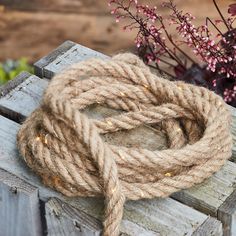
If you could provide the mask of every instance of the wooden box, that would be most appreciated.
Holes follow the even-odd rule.
[[[1,96],[0,101],[0,214],[0,236],[31,235],[100,235],[102,231],[101,220],[103,205],[102,199],[88,198],[68,198],[55,191],[44,186],[36,175],[25,165],[16,148],[16,134],[22,121],[39,105],[44,90],[47,86],[51,77],[74,63],[93,57],[107,57],[102,54],[72,42],[67,41],[47,56],[35,63],[35,75],[24,72],[0,89]],[[128,201],[125,205],[124,217],[121,226],[121,235],[145,235],[172,236],[195,235],[203,236],[213,235],[217,236],[224,235],[236,235],[236,164],[229,160],[222,169],[205,182],[190,189],[181,191],[166,199],[158,199],[134,201]],[[141,133],[145,135],[145,139],[152,139],[148,145],[159,144],[155,147],[166,145],[162,135],[153,135],[152,130],[147,128]],[[87,112],[90,114],[97,114],[101,117],[116,111],[99,106]],[[132,135],[138,136],[141,131],[135,131]],[[120,141],[121,137],[114,137],[116,142]],[[234,122],[231,129],[234,136]],[[127,134],[122,139],[130,139]],[[231,113],[234,114],[234,108]]]

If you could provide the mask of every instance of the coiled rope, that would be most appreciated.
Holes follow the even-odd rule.
[[[41,106],[32,113],[22,126],[18,134],[18,146],[25,161],[30,168],[42,177],[45,184],[56,189],[67,196],[105,196],[104,230],[103,235],[115,236],[119,235],[119,226],[122,219],[123,206],[126,199],[137,200],[143,198],[165,197],[179,190],[191,187],[209,177],[220,168],[231,155],[232,142],[229,129],[230,121],[230,114],[224,102],[220,97],[204,88],[191,85],[180,82],[172,82],[161,78],[155,75],[135,56],[131,54],[121,54],[109,59],[92,59],[73,65],[67,70],[55,76],[46,90]],[[154,127],[157,123],[161,124],[163,130],[167,136],[169,144],[169,149],[152,151],[140,148],[130,148],[113,145],[103,141],[102,137],[105,133],[129,130],[147,123]],[[89,119],[83,112],[86,107],[97,103],[126,112],[100,120]]]

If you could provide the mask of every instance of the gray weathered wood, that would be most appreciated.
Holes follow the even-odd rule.
[[[77,44],[74,43],[74,42],[67,40],[69,41],[66,41],[61,45],[50,53],[50,56],[46,56],[42,58],[34,64],[34,70],[35,74],[42,78],[43,77],[49,76],[50,75],[45,74],[44,69],[41,68],[43,68],[49,64],[57,59],[57,57],[61,56],[62,55],[66,52],[72,47]]]
[[[232,107],[233,106],[228,106],[229,110],[230,110],[232,115],[231,130],[233,140],[232,159],[231,157],[232,161],[236,162],[236,108]]]
[[[0,107],[0,114],[11,119],[15,121],[20,122],[25,118],[25,114],[30,114],[35,107],[39,106],[42,95],[44,90],[48,84],[47,80],[40,79],[37,77],[24,72],[20,73],[13,81],[16,79],[17,83],[11,83],[15,86],[11,86],[11,90],[7,86],[8,90],[7,94],[4,90],[2,93],[6,95],[2,97]],[[18,82],[21,81],[21,83]]]
[[[46,56],[38,61],[34,64],[35,68],[35,74],[40,77],[51,78],[54,74],[59,72],[66,68],[70,65],[90,58],[93,57],[105,58],[108,57],[103,54],[83,46],[78,44],[76,44],[70,41],[66,41],[60,46],[47,56]]]
[[[232,193],[227,199],[221,206],[219,209],[218,214],[218,219],[220,219],[224,224],[224,228],[225,234],[223,234],[227,236],[232,235],[236,235],[236,203],[235,205],[236,192]]]
[[[209,217],[203,224],[201,228],[200,226],[193,234],[193,236],[207,236],[205,235],[215,236],[219,234],[223,234],[222,229],[223,228],[219,227],[217,220],[214,218]],[[206,230],[207,228],[207,232]]]
[[[130,201],[125,204],[124,217],[121,226],[121,232],[126,235],[134,236],[139,235],[148,236],[150,235],[173,236],[192,235],[199,227],[203,227],[208,215],[201,213],[170,198],[165,199],[157,199],[137,201]],[[0,168],[8,171],[38,188],[39,192],[39,198],[46,203],[51,198],[56,197],[74,207],[97,219],[101,219],[103,211],[103,200],[94,198],[68,198],[57,192],[44,186],[40,180],[26,165],[23,160],[19,155],[16,145],[16,135],[20,125],[4,117],[0,116]],[[221,227],[221,223],[218,221],[218,227]]]
[[[21,83],[30,76],[32,75],[28,72],[22,72],[22,73],[12,80],[9,81],[5,84],[1,86],[0,87],[0,96],[4,96],[10,91],[15,88],[15,87]]]
[[[74,236],[78,235],[85,236],[99,236],[102,231],[102,227],[100,222],[94,218],[89,216],[82,211],[72,207],[69,205],[56,198],[52,198],[46,203],[45,208],[46,218],[47,230],[48,236]]]
[[[8,172],[0,168],[0,231],[0,235],[5,236],[40,236],[42,233],[40,213],[40,208],[37,188],[31,185]]]
[[[236,164],[232,162],[228,161],[222,169],[207,180],[201,184],[180,192],[175,193],[172,197],[189,206],[191,206],[205,213],[218,218],[223,224],[223,229],[224,235],[235,235],[232,233],[236,225],[236,220],[235,216],[236,212],[236,208],[233,206],[229,212],[227,206],[232,205],[236,206]]]

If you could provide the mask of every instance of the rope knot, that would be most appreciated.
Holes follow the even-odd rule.
[[[230,121],[230,114],[222,99],[218,96],[204,88],[198,87],[180,82],[172,82],[154,75],[144,63],[132,54],[121,54],[107,60],[99,59],[92,59],[73,65],[69,69],[54,77],[45,92],[41,106],[33,112],[29,118],[25,121],[18,133],[18,145],[26,163],[42,178],[45,184],[56,189],[68,196],[105,196],[104,235],[119,235],[119,225],[122,218],[125,199],[137,200],[143,198],[165,197],[175,192],[201,182],[219,169],[231,155],[232,142],[229,129]],[[166,137],[168,146],[165,150],[151,150],[141,146],[135,148],[107,142],[105,136],[120,131],[130,132],[141,127],[148,127],[153,130],[161,129]],[[96,105],[115,109],[115,114],[111,116],[93,116],[91,109]]]

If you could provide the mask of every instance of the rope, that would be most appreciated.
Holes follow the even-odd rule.
[[[85,197],[104,196],[105,207],[103,236],[119,236],[119,226],[122,219],[124,203],[126,199],[137,200],[143,198],[166,197],[179,190],[188,188],[203,181],[221,168],[224,163],[231,155],[232,140],[230,134],[230,114],[225,104],[221,98],[209,90],[180,82],[172,82],[161,78],[151,73],[149,69],[135,56],[131,54],[120,54],[110,59],[92,59],[73,65],[67,70],[55,76],[46,90],[41,106],[32,113],[22,126],[18,134],[18,143],[19,149],[27,165],[41,177],[46,185],[55,189],[68,196],[81,196]],[[130,148],[110,144],[104,141],[103,136],[107,133],[112,133],[121,130],[130,130],[145,124],[154,127],[158,124],[166,135],[169,145],[168,149],[151,151],[143,148]],[[99,120],[88,118],[83,111],[92,104],[99,104],[124,111],[120,114]]]

